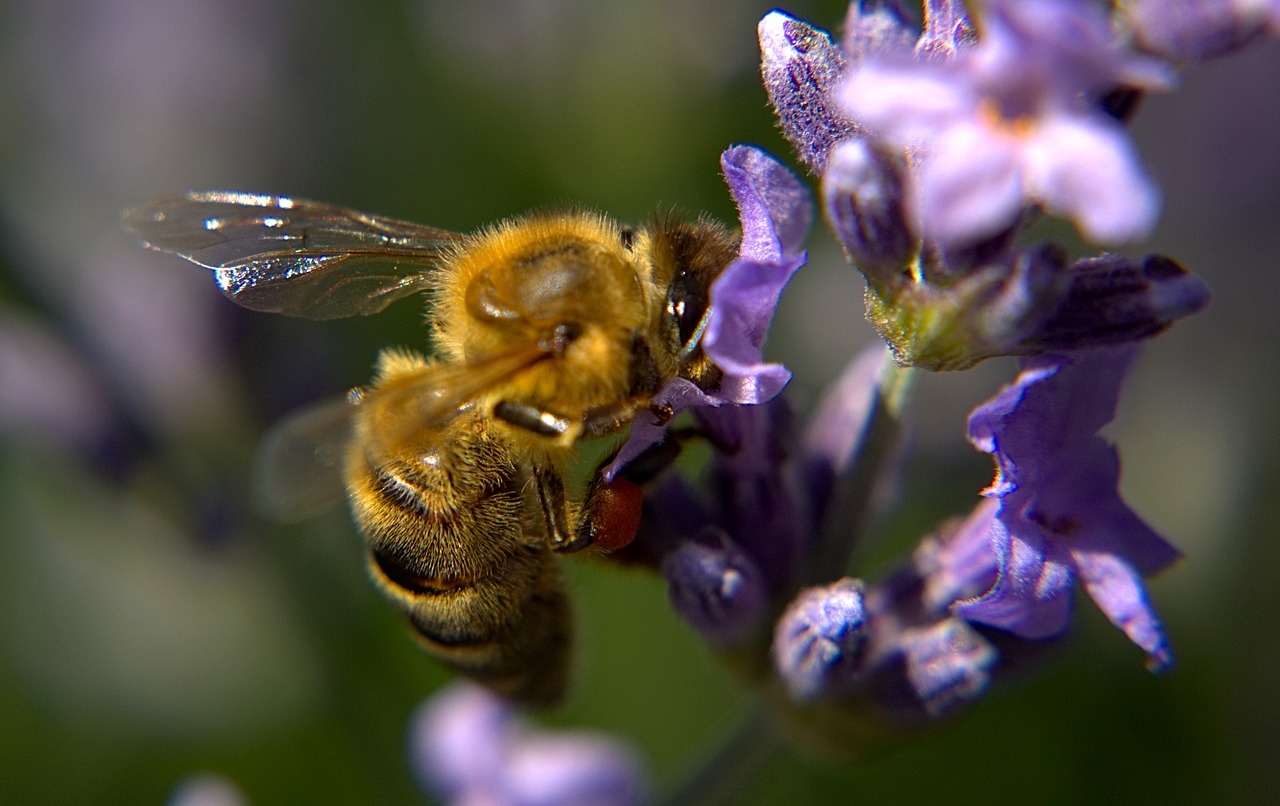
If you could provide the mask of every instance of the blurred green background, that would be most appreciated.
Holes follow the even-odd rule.
[[[284,411],[364,382],[378,347],[424,344],[420,307],[407,301],[370,320],[311,323],[248,313],[220,297],[204,271],[139,248],[117,223],[121,208],[195,187],[289,193],[462,231],[531,208],[581,203],[639,222],[664,205],[735,219],[716,161],[726,145],[752,141],[789,160],[759,86],[755,24],[769,4],[726,0],[605,5],[577,0],[255,3],[244,0],[6,0],[0,13],[0,465],[0,798],[9,803],[162,803],[189,775],[225,775],[252,803],[427,803],[409,768],[405,733],[413,711],[445,678],[364,578],[362,547],[343,511],[287,528],[263,522],[249,507],[248,471],[256,438]],[[1001,798],[1046,803],[1265,802],[1280,799],[1280,634],[1276,626],[1280,457],[1276,256],[1280,242],[1280,83],[1280,46],[1271,43],[1188,72],[1178,93],[1148,99],[1134,127],[1150,169],[1166,192],[1165,217],[1147,249],[1173,255],[1206,279],[1216,295],[1211,309],[1149,345],[1109,433],[1121,443],[1127,500],[1189,557],[1151,586],[1179,660],[1168,676],[1147,675],[1139,652],[1082,600],[1077,629],[1047,665],[892,754],[854,767],[830,767],[785,751],[756,774],[742,802],[987,803]],[[569,569],[581,623],[578,682],[570,704],[546,723],[605,729],[636,743],[659,787],[696,762],[742,709],[744,698],[695,637],[670,613],[658,579],[576,562]],[[971,373],[923,378],[905,504],[889,536],[905,547],[939,518],[968,509],[992,468],[963,441],[965,414],[1011,375],[1012,365],[996,361]],[[861,282],[818,227],[807,266],[786,293],[768,350],[795,370],[794,397],[803,408],[871,333],[861,319]],[[830,28],[840,24],[842,2],[801,2],[787,10]]]

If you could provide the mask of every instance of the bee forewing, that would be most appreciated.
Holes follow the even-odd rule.
[[[537,344],[528,345],[465,363],[436,363],[397,378],[368,394],[360,405],[380,417],[380,424],[366,435],[365,449],[372,464],[377,465],[397,454],[401,446],[410,441],[423,442],[424,437],[441,431],[466,407],[494,388],[515,378],[522,372],[550,355],[546,348]]]
[[[344,456],[353,435],[352,406],[346,399],[338,399],[300,410],[287,416],[268,432],[259,447],[254,468],[254,489],[260,509],[277,520],[294,521],[316,514],[345,495]]]
[[[125,224],[151,248],[175,254],[217,272],[218,287],[230,298],[250,309],[321,319],[376,313],[394,300],[426,287],[428,276],[449,248],[466,239],[466,235],[400,220],[370,215],[328,204],[289,197],[208,190],[133,208],[124,213]]]

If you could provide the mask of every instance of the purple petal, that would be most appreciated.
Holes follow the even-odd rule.
[[[997,465],[996,479],[983,494],[994,497],[1004,496],[1019,486],[1019,470],[1016,459],[1010,455],[1006,440],[1014,446],[1018,461],[1025,455],[1030,463],[1048,454],[1057,442],[1052,436],[1052,425],[1043,426],[1024,414],[1023,405],[1029,390],[1034,389],[1059,371],[1060,366],[1046,362],[1036,366],[1029,366],[1022,371],[1014,383],[1005,386],[992,398],[973,411],[968,422],[969,440],[977,449],[994,455]]]
[[[999,574],[998,559],[992,546],[995,529],[1004,530],[995,520],[999,502],[993,499],[983,499],[960,525],[939,539],[930,539],[921,544],[914,553],[913,560],[917,570],[924,580],[924,601],[938,614],[948,613],[955,602],[982,596],[995,585]]]
[[[522,739],[511,754],[503,782],[511,806],[627,806],[647,802],[644,779],[638,759],[630,748],[605,735],[582,731],[557,735],[549,732],[538,732]]]
[[[1015,222],[1023,207],[1024,186],[1022,169],[1017,152],[1005,138],[995,135],[990,129],[975,122],[958,121],[936,133],[930,142],[930,152],[916,173],[916,197],[919,229],[927,237],[948,244],[964,244],[976,242],[1004,231]]]
[[[883,343],[877,343],[861,352],[849,363],[840,376],[824,394],[806,430],[804,437],[804,452],[813,462],[818,463],[837,475],[845,472],[858,449],[889,358],[889,353]]]
[[[500,774],[509,746],[509,740],[519,721],[512,708],[493,694],[473,684],[458,681],[441,690],[419,708],[412,720],[410,743],[410,753],[414,768],[425,787],[449,796],[490,785]]]
[[[763,362],[761,349],[782,288],[805,261],[804,255],[772,263],[759,263],[747,260],[736,261],[713,283],[710,291],[711,311],[703,344],[705,353],[725,374],[714,397],[723,401],[742,404],[757,404],[772,399],[790,380],[791,374],[783,365]]]
[[[1045,93],[1056,93],[1073,102],[1078,92],[1097,94],[1118,85],[1147,89],[1165,88],[1172,83],[1172,69],[1162,61],[1128,50],[1114,34],[1110,17],[1094,4],[1070,0],[984,0],[981,25],[983,33],[979,68],[985,79],[998,84],[1007,81],[1016,83],[1043,82]]]
[[[1134,567],[1114,554],[1101,552],[1074,551],[1073,555],[1082,582],[1091,597],[1112,623],[1124,631],[1129,638],[1149,655],[1148,667],[1157,672],[1163,671],[1171,665],[1172,657],[1162,625],[1150,603],[1140,575]]]
[[[622,468],[649,449],[663,440],[667,429],[667,423],[658,421],[657,417],[647,410],[640,410],[632,421],[628,438],[614,459],[604,471],[605,481],[612,481]],[[722,401],[717,397],[707,395],[692,382],[683,378],[675,378],[665,384],[654,397],[653,404],[663,406],[675,413],[691,408],[720,405]]]
[[[1069,560],[1034,529],[1026,529],[1017,534],[1007,528],[993,528],[993,546],[1000,568],[999,577],[993,589],[975,600],[959,603],[954,610],[956,615],[969,621],[1003,629],[1031,640],[1047,638],[1060,634],[1067,628],[1071,609],[1074,572]],[[998,518],[995,524],[1005,526]]]
[[[807,189],[790,170],[762,150],[751,146],[735,146],[725,151],[720,158],[725,178],[738,207],[743,236],[740,258],[765,264],[781,262],[800,253],[812,222],[812,209]]]
[[[1146,524],[1124,503],[1117,490],[1120,474],[1119,458],[1114,448],[1099,438],[1085,442],[1064,455],[1055,473],[1039,486],[1029,507],[1033,509],[1035,519],[1054,531],[1050,536],[1075,549],[1117,555],[1144,573],[1154,573],[1168,567],[1182,555]]]
[[[1158,194],[1142,167],[1126,133],[1119,125],[1100,116],[1052,115],[1039,119],[1035,136],[1028,140],[1023,152],[1030,195],[1042,200],[1050,211],[1074,220],[1084,237],[1094,242],[1112,244],[1137,240],[1149,234],[1157,219],[1160,205]]]
[[[978,100],[970,87],[959,82],[950,73],[916,63],[884,60],[865,64],[852,70],[837,91],[841,103],[856,123],[867,128],[872,134],[900,148],[931,142],[938,131],[972,114]]]
[[[1057,470],[1060,450],[1094,437],[1098,430],[1113,418],[1121,384],[1136,351],[1132,344],[1114,348],[1103,348],[1062,356],[1041,356],[1023,362],[1024,368],[1015,382],[1002,388],[996,396],[973,411],[969,423],[969,439],[978,449],[994,454],[997,464],[997,479],[984,495],[1003,496],[1022,484],[1034,484],[1038,474]]]

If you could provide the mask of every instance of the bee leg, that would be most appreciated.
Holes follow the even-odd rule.
[[[559,442],[572,443],[581,433],[582,424],[526,404],[509,401],[501,401],[494,406],[493,415],[498,419],[510,425]]]
[[[658,425],[664,425],[672,419],[674,412],[669,406],[653,403],[648,395],[627,399],[589,410],[583,417],[581,427],[581,436],[586,437],[604,436],[615,433],[632,422],[637,412],[647,411],[654,417]]]
[[[638,485],[627,479],[617,479],[608,483],[599,472],[589,485],[583,503],[575,508],[567,501],[563,485],[559,475],[538,470],[534,474],[538,496],[551,548],[558,553],[576,553],[593,547],[610,551],[621,548],[633,540],[639,525],[642,494]]]
[[[591,541],[578,539],[577,530],[571,526],[569,507],[561,477],[557,474],[539,469],[534,471],[534,477],[538,498],[550,545],[553,550],[563,553],[571,553],[579,551],[587,547]]]

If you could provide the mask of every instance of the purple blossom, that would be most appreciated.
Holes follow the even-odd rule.
[[[916,239],[908,223],[904,183],[905,167],[899,159],[876,148],[864,138],[854,138],[841,143],[833,149],[822,179],[822,200],[825,214],[844,249],[846,258],[868,276],[889,282],[903,271],[916,254]]]
[[[725,178],[738,207],[743,236],[739,256],[711,285],[708,321],[702,344],[704,352],[723,373],[719,388],[707,393],[685,379],[675,379],[661,389],[652,402],[675,413],[692,408],[758,404],[774,398],[792,377],[782,365],[763,361],[762,347],[782,288],[807,259],[802,248],[812,222],[812,208],[807,191],[791,171],[759,148],[738,145],[725,151],[720,159]],[[610,480],[626,464],[663,438],[667,425],[644,411],[632,422],[631,435],[606,473]]]
[[[985,494],[1000,501],[990,529],[1000,575],[990,592],[956,606],[955,612],[964,619],[1005,629],[1026,638],[1047,638],[1065,631],[1070,616],[1071,592],[1077,579],[1112,622],[1149,655],[1151,668],[1162,671],[1172,660],[1161,625],[1148,600],[1142,578],[1171,565],[1180,554],[1131,511],[1118,495],[1119,463],[1115,449],[1096,434],[1113,417],[1121,383],[1136,348],[1126,347],[1028,360],[1017,380],[973,413],[969,426],[971,442],[996,458],[997,477]]]
[[[420,708],[413,722],[410,743],[411,759],[424,786],[450,803],[495,806],[610,806],[645,802],[645,792],[640,765],[633,751],[616,739],[588,731],[549,731],[532,728],[504,701],[480,687],[460,681],[442,690]]]
[[[1143,171],[1120,124],[1103,112],[1095,100],[1118,85],[1152,89],[1167,84],[1168,74],[1159,62],[1125,51],[1111,33],[1107,17],[1093,5],[1065,0],[989,0],[981,5],[980,38],[975,46],[959,49],[954,58],[910,61],[900,58],[872,58],[853,68],[837,93],[852,120],[888,145],[920,155],[919,166],[912,176],[910,209],[919,232],[942,243],[969,244],[1000,233],[1016,222],[1026,204],[1033,201],[1074,220],[1088,239],[1108,243],[1132,240],[1149,232],[1158,212],[1157,193]]]
[[[780,608],[797,589],[815,548],[816,535],[831,517],[838,478],[848,473],[859,450],[886,359],[885,350],[878,345],[855,359],[825,396],[807,427],[798,428],[783,398],[760,406],[706,408],[696,411],[699,424],[715,448],[706,477],[706,496],[676,476],[667,477],[647,493],[641,532],[631,551],[663,570],[677,611],[713,645],[735,645],[758,634],[771,607]],[[840,579],[843,569],[822,568],[823,579]]]

